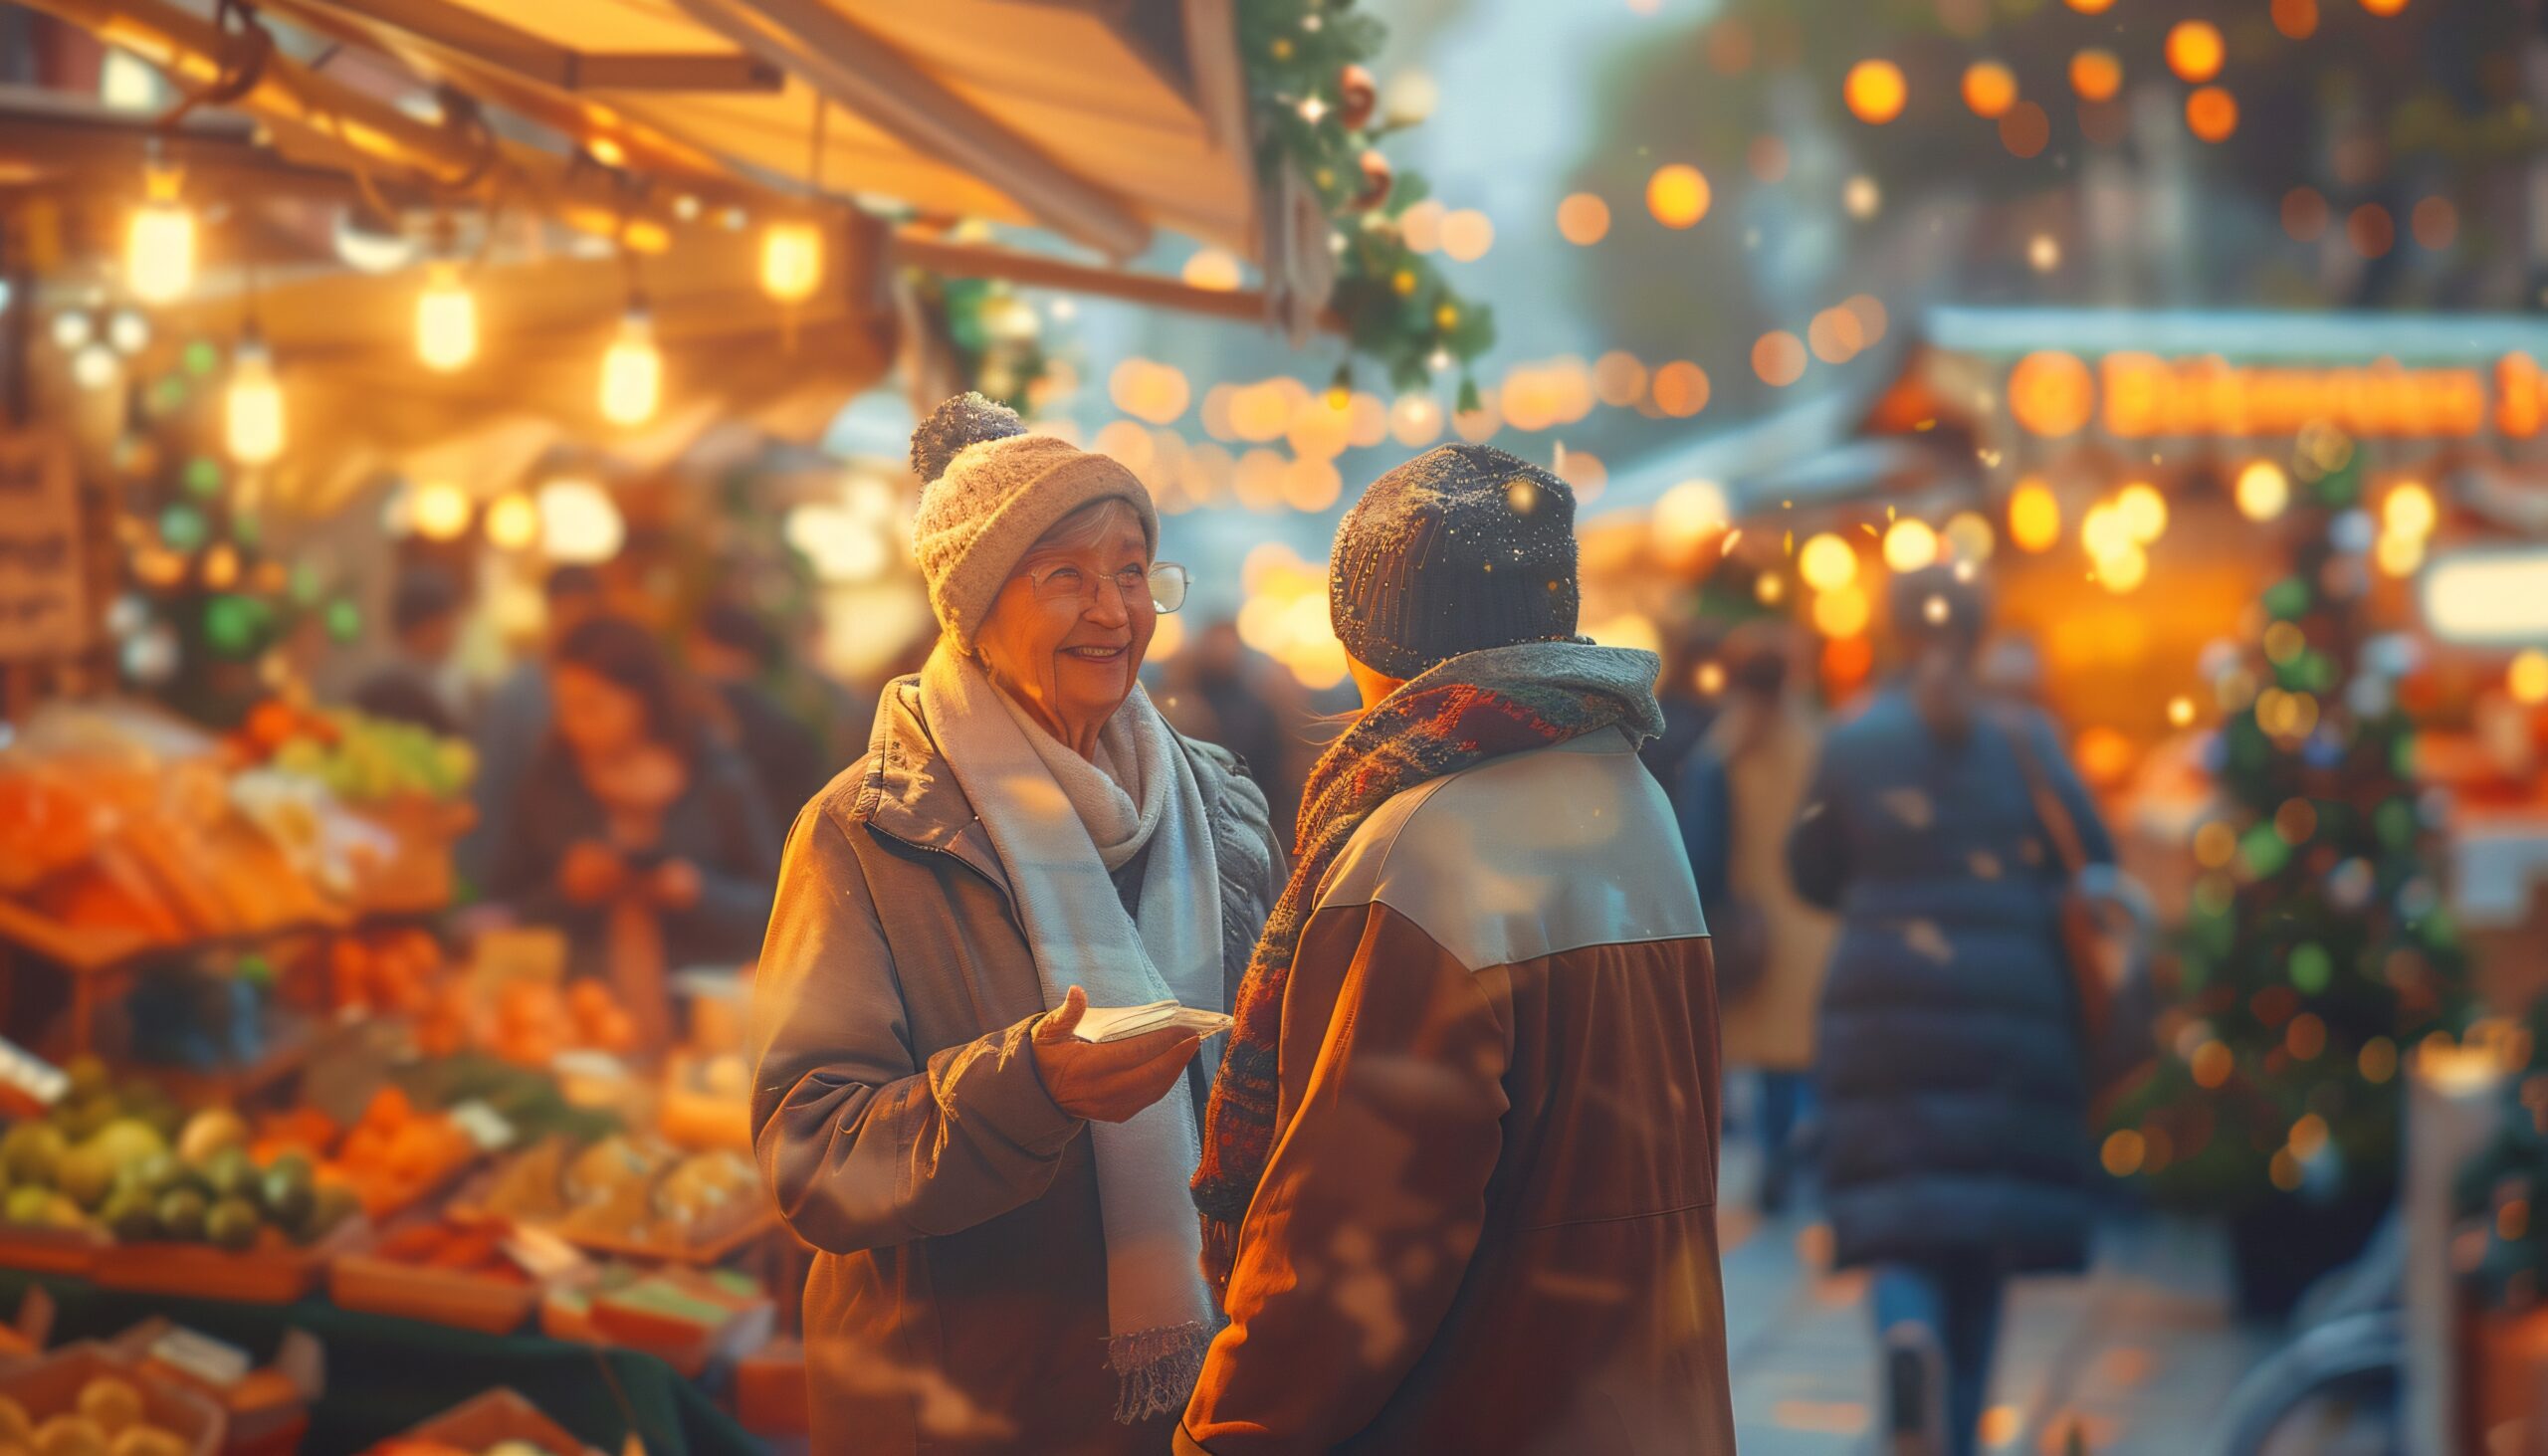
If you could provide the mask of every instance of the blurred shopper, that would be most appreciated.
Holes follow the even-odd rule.
[[[1790,880],[1783,848],[1819,750],[1819,728],[1810,709],[1788,685],[1797,646],[1784,622],[1766,621],[1739,626],[1726,638],[1724,707],[1684,769],[1679,824],[1712,929],[1726,1064],[1760,1072],[1755,1116],[1762,1160],[1759,1200],[1763,1211],[1775,1214],[1786,1208],[1796,1160],[1795,1139],[1812,1064],[1814,1018],[1834,930],[1832,919],[1802,901]]]
[[[1164,711],[1180,732],[1215,743],[1235,753],[1266,793],[1272,823],[1288,827],[1297,819],[1301,787],[1302,728],[1309,715],[1297,685],[1283,670],[1249,652],[1240,639],[1234,620],[1220,619],[1207,625],[1168,664],[1161,680]]]
[[[706,606],[688,635],[684,650],[691,671],[720,701],[734,743],[759,786],[777,834],[823,788],[837,765],[827,759],[816,734],[794,717],[762,683],[775,661],[775,636],[749,609],[727,601]]]
[[[1090,1456],[1165,1452],[1215,1321],[1184,1181],[1195,1163],[1208,1072],[1193,1036],[1170,1029],[1100,1045],[1073,1036],[1084,1010],[1173,1001],[1223,1010],[1275,893],[1280,861],[1260,794],[1222,750],[1176,736],[1137,684],[1159,611],[1182,602],[1183,569],[1155,561],[1158,520],[1146,490],[1121,464],[1025,429],[1013,413],[969,394],[944,404],[915,436],[916,551],[944,635],[919,676],[889,685],[870,755],[837,778],[792,830],[753,1004],[755,1149],[789,1224],[817,1253],[803,1303],[814,1450],[876,1456],[1003,1452]]]
[[[1641,746],[1639,755],[1677,809],[1685,779],[1684,768],[1711,727],[1719,709],[1715,697],[1700,692],[1696,681],[1701,667],[1718,656],[1718,639],[1710,623],[1691,619],[1668,626],[1664,635],[1663,667],[1656,684],[1657,700],[1663,714],[1664,729]]]
[[[464,721],[463,696],[453,670],[453,655],[459,639],[464,596],[457,583],[440,566],[415,565],[402,572],[392,593],[390,615],[393,641],[390,659],[365,678],[351,695],[352,705],[367,715],[413,724],[445,736],[460,733]]]
[[[755,784],[740,760],[712,736],[659,646],[645,629],[624,619],[596,616],[565,635],[549,663],[555,727],[514,794],[498,845],[491,888],[527,919],[556,925],[569,933],[578,968],[608,976],[648,1046],[667,1046],[672,1015],[664,972],[670,965],[750,960],[769,913],[778,844]]]
[[[469,881],[486,894],[504,830],[526,773],[546,742],[552,725],[548,658],[572,631],[604,610],[602,577],[590,566],[569,564],[553,569],[544,582],[544,633],[540,655],[517,666],[492,692],[478,717],[476,739],[479,768],[473,792],[478,821],[456,848],[458,867]]]
[[[1822,1193],[1840,1266],[1871,1266],[1874,1316],[1881,1340],[1891,1453],[1972,1453],[1984,1409],[2005,1281],[2014,1274],[2079,1270],[2088,1250],[2091,1161],[2083,1049],[2056,921],[2062,877],[2017,754],[2031,753],[2067,807],[2092,859],[2111,860],[2111,843],[2041,712],[1988,700],[1974,679],[1986,614],[1980,590],[1938,567],[1896,577],[1890,613],[1907,665],[1858,715],[1832,728],[1787,848],[1799,892],[1842,917],[1822,1000],[1816,1079],[1822,1118]]]
[[[1321,1452],[1714,1456],[1734,1452],[1715,1217],[1717,1043],[1706,929],[1664,797],[1634,752],[1659,727],[1653,654],[1597,647],[1576,637],[1579,597],[1571,490],[1551,474],[1494,449],[1448,445],[1380,478],[1344,520],[1332,559],[1331,610],[1366,708],[1313,772],[1296,868],[1245,979],[1194,1184],[1230,1325],[1214,1341],[1175,1448],[1221,1456]]]

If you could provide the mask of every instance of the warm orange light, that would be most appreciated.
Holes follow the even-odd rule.
[[[1863,329],[1856,314],[1844,307],[1836,307],[1815,314],[1807,330],[1807,342],[1814,356],[1826,363],[1841,364],[1855,356],[1865,344]]]
[[[1649,179],[1646,195],[1648,210],[1656,220],[1668,228],[1685,229],[1693,226],[1707,214],[1712,200],[1712,190],[1706,178],[1697,168],[1684,164],[1671,164],[1658,169]]]
[[[2412,231],[2419,245],[2429,250],[2438,251],[2448,249],[2455,240],[2458,222],[2455,206],[2447,198],[2437,195],[2427,197],[2418,203],[2412,212]]]
[[[2094,405],[2093,380],[2087,365],[2073,354],[2044,349],[2021,358],[2011,374],[2008,391],[2011,408],[2018,422],[2032,434],[2054,439],[2074,433],[2088,421]]]
[[[2049,118],[2041,106],[2032,102],[2020,101],[1999,118],[1999,132],[2004,145],[2013,154],[2021,158],[2030,158],[2040,153],[2048,143],[2050,136]]]
[[[2225,49],[2222,34],[2216,26],[2201,20],[2186,20],[2170,29],[2166,42],[2166,54],[2170,67],[2181,79],[2190,83],[2208,82],[2218,76],[2224,63]]]
[[[2186,112],[2189,127],[2201,140],[2217,143],[2228,139],[2236,130],[2238,114],[2235,99],[2225,88],[2206,86],[2195,91],[2187,100]]]
[[[1569,242],[1582,247],[1599,243],[1610,227],[1610,209],[1600,197],[1592,193],[1580,192],[1569,195],[1558,205],[1557,218],[1560,234]]]
[[[1895,119],[1902,111],[1907,101],[1907,85],[1899,66],[1879,58],[1858,62],[1847,74],[1844,85],[1844,96],[1850,111],[1865,123],[1880,125]]]
[[[2297,40],[2306,39],[2315,32],[2319,21],[2317,0],[2272,0],[2270,9],[2273,23],[2279,32],[2288,39]]]
[[[2030,478],[2019,484],[2012,494],[2009,507],[2010,536],[2022,550],[2041,553],[2061,540],[2061,520],[2059,504],[2051,491],[2041,480]]]
[[[1711,386],[1707,373],[1695,363],[1683,359],[1665,363],[1653,373],[1651,384],[1652,399],[1657,409],[1674,418],[1685,418],[1701,412],[1710,400]]]
[[[2363,8],[2370,13],[2377,16],[2393,16],[2403,12],[2408,0],[2362,0]]]
[[[2293,188],[2284,195],[2280,208],[2282,224],[2287,234],[2296,241],[2307,243],[2318,241],[2324,234],[2330,219],[2330,209],[2324,196],[2311,187],[2301,186]]]
[[[2347,227],[2348,238],[2356,250],[2366,259],[2377,259],[2384,256],[2394,247],[2396,230],[2394,221],[2387,209],[2378,204],[2366,203],[2356,209],[2348,218]]]
[[[2090,102],[2110,101],[2118,94],[2122,83],[2122,68],[2118,59],[2110,52],[2100,49],[2087,49],[2076,53],[2070,62],[2069,75],[2071,84],[2078,97]]]
[[[2115,0],[2067,0],[2069,7],[2079,13],[2092,15],[2104,13],[2113,4]]]
[[[2017,98],[2017,83],[2010,68],[1996,61],[1979,61],[1968,68],[1963,79],[1963,97],[1969,108],[1984,118],[1997,118],[2014,104]]]
[[[1804,373],[1806,363],[1806,347],[1792,331],[1776,330],[1759,337],[1752,352],[1753,367],[1761,379],[1774,387],[1784,387],[1797,381]]]

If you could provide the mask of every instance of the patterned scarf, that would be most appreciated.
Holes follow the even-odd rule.
[[[1449,659],[1407,683],[1359,719],[1325,753],[1308,779],[1296,835],[1294,866],[1241,982],[1234,1011],[1236,1022],[1207,1109],[1202,1159],[1190,1186],[1203,1222],[1204,1259],[1217,1285],[1226,1285],[1239,1225],[1267,1166],[1276,1129],[1283,1001],[1299,943],[1328,872],[1369,814],[1398,793],[1508,753],[1549,746],[1603,728],[1623,728],[1641,739],[1662,731],[1653,689],[1660,662],[1653,654],[1573,642],[1545,642],[1481,651]]]

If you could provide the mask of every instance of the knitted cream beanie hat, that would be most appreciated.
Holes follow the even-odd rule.
[[[1154,551],[1160,534],[1156,510],[1146,489],[1130,471],[1110,457],[1080,450],[1059,438],[1029,433],[1015,412],[970,391],[942,403],[913,435],[911,462],[925,484],[914,521],[914,552],[942,628],[961,651],[971,652],[975,634],[1015,566],[1049,529],[1078,509],[1106,499],[1122,499],[1134,509]]]

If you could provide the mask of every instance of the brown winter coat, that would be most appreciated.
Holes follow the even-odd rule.
[[[1820,737],[1812,718],[1801,707],[1788,702],[1755,730],[1747,709],[1731,709],[1714,725],[1702,750],[1721,755],[1732,798],[1728,874],[1730,891],[1760,910],[1768,955],[1759,981],[1749,994],[1721,1006],[1724,1060],[1729,1067],[1805,1072],[1812,1067],[1816,1010],[1836,929],[1835,919],[1800,898],[1787,872],[1785,845],[1819,753]]]
[[[1285,988],[1275,1149],[1241,1226],[1226,1303],[1231,1325],[1216,1339],[1176,1439],[1182,1456],[1458,1453],[1462,1456],[1733,1456],[1715,1206],[1719,1083],[1709,939],[1669,807],[1622,733],[1608,731],[1496,759],[1394,796],[1362,825],[1324,882]]]
[[[1044,1004],[1039,978],[985,831],[935,748],[910,680],[888,689],[870,752],[805,809],[790,832],[753,1005],[753,1124],[758,1160],[793,1231],[817,1248],[804,1305],[813,1448],[827,1456],[914,1456],[918,1453],[1033,1453],[1037,1456],[1128,1456],[1166,1451],[1172,1418],[1127,1426],[1112,1419],[1119,1383],[1109,1367],[1106,1259],[1091,1144],[1043,1091],[1026,1039]],[[1189,742],[1221,875],[1224,934],[1225,994],[1234,988],[1281,878],[1262,796],[1221,750]],[[1208,1070],[1200,1058],[1184,1089],[1200,1106]]]

